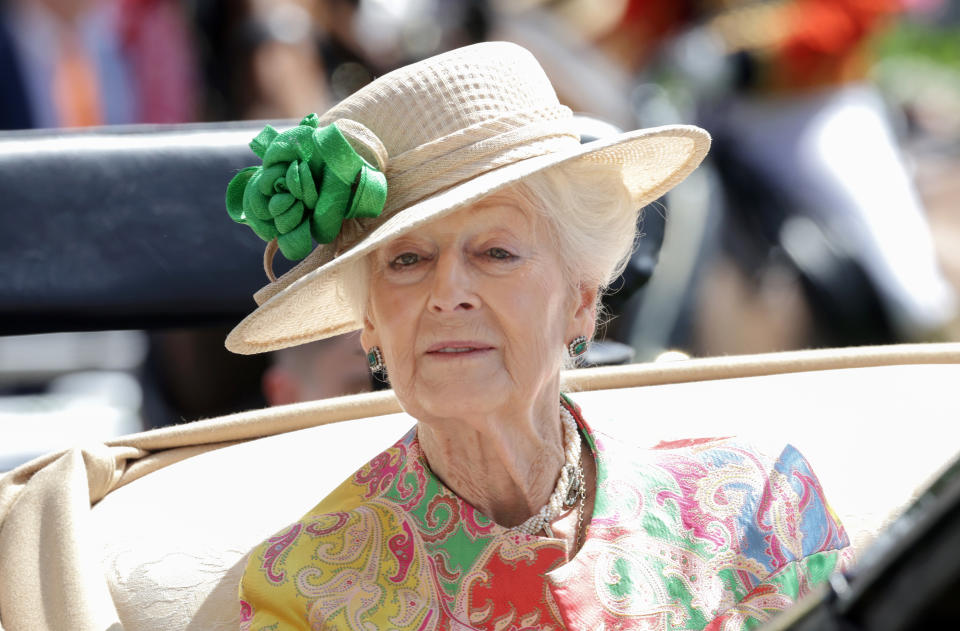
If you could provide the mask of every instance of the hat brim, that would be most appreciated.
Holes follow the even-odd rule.
[[[470,205],[484,197],[517,183],[535,173],[572,161],[586,160],[618,169],[638,208],[658,198],[684,179],[699,165],[709,150],[711,136],[704,130],[695,126],[675,125],[638,130],[525,160],[490,171],[417,202],[395,214],[353,247],[324,265],[307,273],[273,296],[238,324],[224,341],[228,350],[241,354],[252,354],[276,350],[346,333],[362,327],[338,289],[342,271],[350,264],[393,239],[428,222]]]

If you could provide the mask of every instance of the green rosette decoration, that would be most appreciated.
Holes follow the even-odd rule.
[[[250,143],[251,150],[262,160],[262,165],[244,168],[229,183],[226,193],[227,212],[234,221],[248,226],[264,241],[276,239],[280,250],[288,260],[301,260],[313,250],[313,241],[330,244],[337,236],[345,219],[380,216],[388,193],[385,175],[361,157],[353,148],[335,124],[319,127],[316,113],[303,118],[297,127],[280,133],[268,124]]]

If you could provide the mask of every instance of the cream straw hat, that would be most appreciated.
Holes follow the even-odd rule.
[[[335,123],[357,152],[387,175],[387,198],[381,215],[375,218],[348,219],[334,242],[317,246],[303,261],[254,295],[259,307],[232,330],[225,342],[230,351],[245,354],[265,352],[321,339],[361,328],[338,288],[347,266],[399,235],[463,207],[536,173],[569,161],[590,161],[619,171],[638,208],[651,202],[683,180],[705,158],[711,137],[699,127],[680,125],[643,129],[581,145],[570,110],[559,103],[547,76],[531,53],[516,44],[497,42],[478,44],[448,52],[402,68],[378,78],[320,117],[319,126]]]

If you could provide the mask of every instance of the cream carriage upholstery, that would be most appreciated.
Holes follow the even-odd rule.
[[[7,631],[61,629],[101,631],[235,629],[239,619],[235,592],[249,548],[301,515],[354,470],[401,435],[414,421],[402,413],[390,391],[246,413],[151,431],[96,445],[81,446],[28,463],[0,478],[0,626]],[[952,459],[960,445],[960,399],[955,392],[960,380],[960,343],[799,352],[581,370],[569,373],[566,384],[588,419],[615,418],[627,439],[645,445],[685,437],[738,435],[772,451],[789,441],[805,453],[818,474],[828,498],[860,550]]]

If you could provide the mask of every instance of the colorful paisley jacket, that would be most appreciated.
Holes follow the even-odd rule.
[[[570,406],[596,458],[598,480],[594,513],[581,550],[570,560],[562,540],[519,534],[495,524],[443,485],[427,467],[414,429],[354,474],[298,522],[265,541],[251,553],[240,588],[241,629],[448,630],[526,631],[556,629],[742,629],[756,626],[852,561],[848,538],[824,498],[819,483],[801,454],[788,445],[775,461],[731,440],[684,441],[649,449],[630,448],[584,423],[576,407]]]

